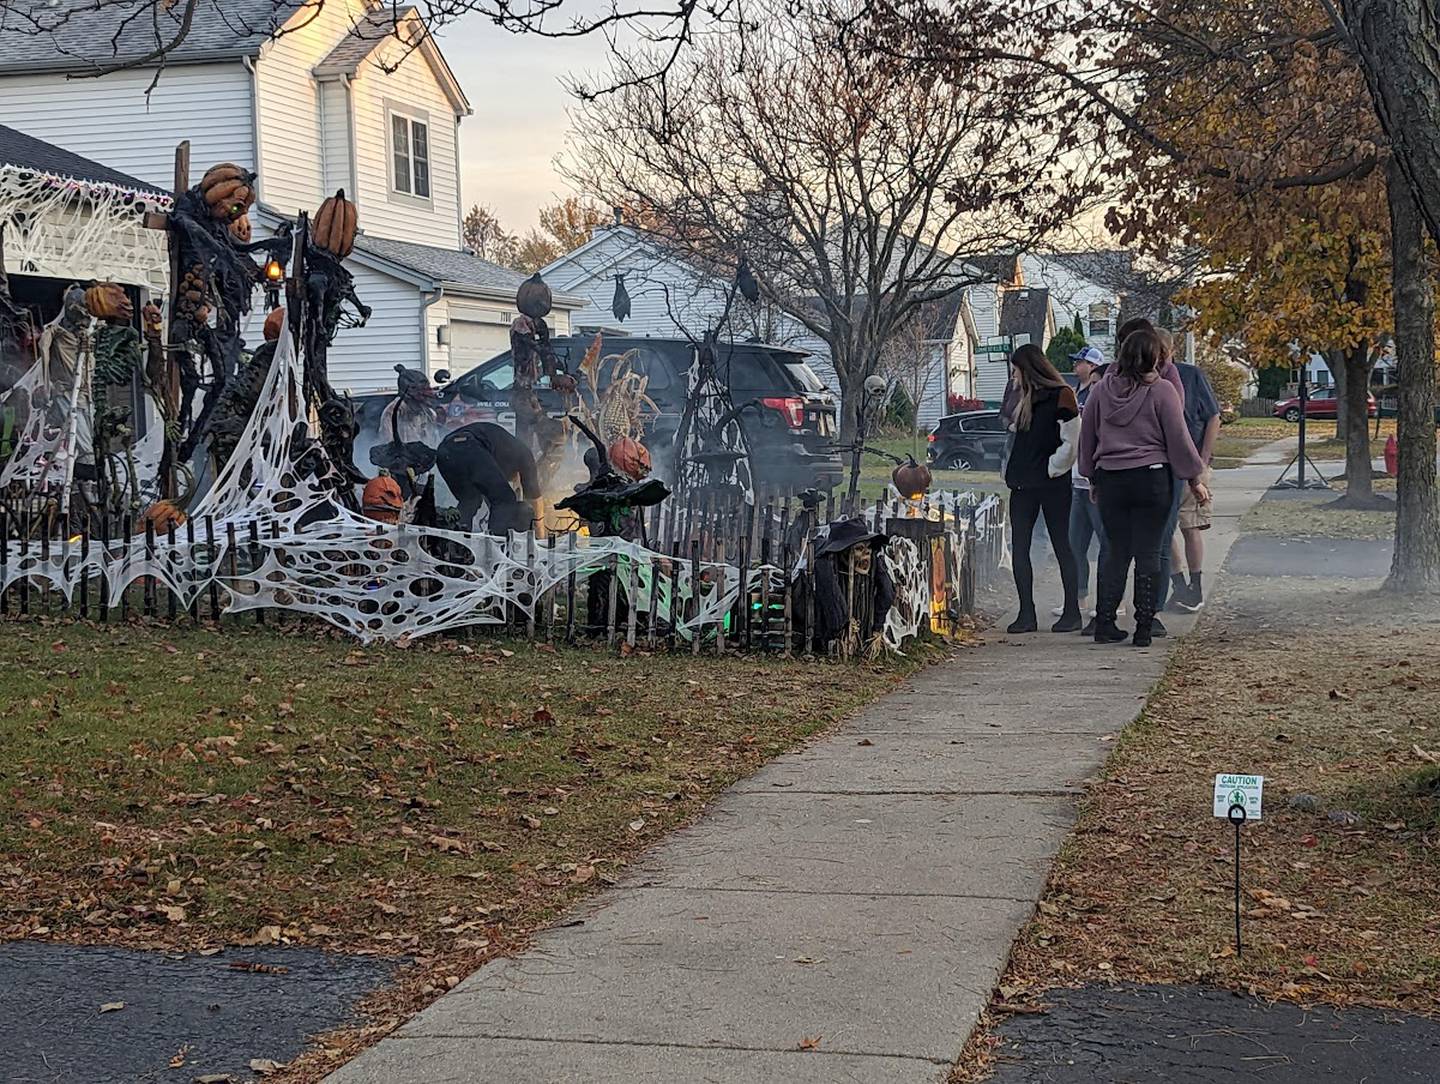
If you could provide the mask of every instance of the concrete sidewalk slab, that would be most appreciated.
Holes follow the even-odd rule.
[[[778,790],[770,795],[728,795],[707,816],[703,831],[680,831],[649,854],[635,868],[636,883],[723,890],[950,895],[965,893],[994,898],[1028,901],[1043,885],[1049,864],[1036,858],[1027,840],[1064,827],[1071,819],[1070,801],[1057,797],[969,796],[893,796],[881,805],[869,795],[800,795]]]
[[[719,1080],[727,1083],[943,1081],[983,1007],[1073,820],[1076,788],[1101,767],[1113,737],[1136,716],[1164,666],[1170,638],[1145,651],[1046,632],[1022,637],[993,635],[989,644],[921,674],[824,739],[773,762],[720,797],[702,821],[662,842],[631,869],[621,886],[591,900],[564,925],[542,933],[526,954],[485,966],[385,1040],[330,1077],[330,1084],[525,1084]],[[1207,564],[1219,569],[1243,512],[1273,478],[1264,468],[1223,472]],[[1181,636],[1194,618],[1166,615],[1166,623]]]

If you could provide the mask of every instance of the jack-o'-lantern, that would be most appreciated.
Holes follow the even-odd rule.
[[[405,502],[398,481],[387,475],[382,475],[368,481],[362,491],[362,512],[367,518],[389,524],[397,523]]]
[[[133,317],[133,307],[128,295],[122,286],[114,283],[99,283],[85,290],[84,301],[86,309],[92,316],[103,320],[129,323]]]
[[[154,532],[157,536],[166,536],[172,528],[177,529],[185,524],[187,516],[172,500],[163,499],[155,502],[146,508],[140,519],[138,533],[145,534],[146,524],[153,524]]]
[[[613,442],[607,450],[607,455],[611,463],[615,468],[633,479],[639,480],[649,475],[651,468],[651,459],[648,450],[641,444],[628,436],[622,436]]]
[[[344,189],[339,189],[335,195],[324,200],[311,225],[311,236],[315,244],[340,259],[348,257],[353,249],[357,228],[358,211],[355,204],[346,199]]]
[[[229,223],[228,230],[231,237],[237,242],[243,244],[249,244],[252,239],[252,225],[247,213],[243,213]]]
[[[550,289],[537,271],[521,283],[517,292],[516,303],[518,311],[532,319],[542,319],[550,313],[553,300]]]
[[[273,342],[278,340],[284,327],[285,315],[285,310],[275,307],[267,316],[263,326],[263,336],[266,341]]]
[[[224,163],[211,167],[201,180],[199,188],[212,217],[220,221],[229,223],[243,215],[253,203],[256,195],[253,184],[256,175],[232,163]]]
[[[907,456],[906,461],[896,466],[892,473],[892,482],[901,496],[908,499],[917,499],[927,492],[932,482],[932,474],[928,467],[917,463],[912,456]]]

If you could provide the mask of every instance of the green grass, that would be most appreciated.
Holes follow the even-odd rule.
[[[1317,537],[1377,541],[1388,540],[1394,536],[1395,516],[1394,511],[1363,511],[1327,508],[1324,504],[1339,497],[1338,493],[1315,501],[1301,500],[1263,500],[1253,505],[1242,521],[1242,530],[1255,534],[1287,538]]]
[[[890,688],[915,662],[839,665],[742,657],[615,656],[583,648],[553,649],[491,639],[422,641],[409,648],[366,648],[316,628],[197,630],[9,622],[0,645],[0,738],[7,752],[0,770],[0,861],[7,893],[0,935],[188,947],[277,937],[336,948],[434,953],[483,950],[519,936],[616,874],[630,857],[669,828],[694,816],[716,791]]]
[[[993,490],[1004,487],[999,472],[940,470],[933,471],[932,492],[974,489]],[[872,500],[887,494],[894,463],[872,454],[863,456],[859,490],[864,498]],[[918,438],[891,435],[867,440],[867,445],[900,457],[910,454],[922,465],[926,460],[927,441],[922,433]]]

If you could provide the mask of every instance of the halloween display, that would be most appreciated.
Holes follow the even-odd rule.
[[[361,509],[365,517],[387,524],[397,524],[404,507],[405,500],[398,483],[391,476],[383,474],[367,481],[362,492]]]
[[[532,316],[523,311],[527,308],[534,312],[549,312],[550,291],[537,274],[526,280],[517,295],[517,306],[523,313],[512,320],[510,338],[514,372],[511,393],[511,406],[515,416],[515,433],[520,439],[535,450],[542,481],[547,485],[554,476],[563,456],[565,435],[562,423],[545,412],[534,389],[537,378],[543,375],[549,378],[552,387],[564,395],[575,391],[575,381],[559,364],[550,341],[550,330],[542,315]]]
[[[891,479],[896,491],[903,498],[911,500],[919,499],[928,491],[933,479],[929,467],[917,463],[913,456],[908,454],[892,471]]]
[[[90,314],[101,320],[127,322],[133,318],[133,308],[129,297],[123,287],[114,283],[99,283],[86,290],[84,296],[85,305]]]
[[[457,499],[460,530],[472,530],[475,516],[483,503],[489,507],[488,532],[495,535],[528,530],[533,522],[533,509],[526,503],[538,500],[542,495],[536,463],[530,451],[518,438],[494,423],[480,422],[464,426],[448,434],[440,444],[436,454],[436,466],[447,486]],[[518,483],[522,492],[518,498],[513,487]]]
[[[551,312],[553,301],[550,289],[537,271],[521,284],[517,292],[516,307],[521,314],[533,320],[543,320]]]
[[[619,471],[633,480],[640,480],[649,475],[651,468],[651,461],[649,452],[642,444],[627,435],[618,438],[610,444],[607,450],[608,459]]]
[[[384,469],[397,479],[407,499],[413,494],[416,481],[434,466],[442,429],[441,412],[426,373],[397,364],[397,395],[385,408],[380,417],[380,434],[390,439],[369,449],[370,464]]]
[[[252,240],[252,225],[247,213],[242,213],[228,224],[228,232],[235,240],[242,244],[249,244]]]
[[[198,189],[212,217],[222,222],[232,222],[244,214],[255,200],[254,181],[256,175],[231,163],[223,163],[211,167],[202,178]]]
[[[347,201],[343,187],[323,202],[314,219],[312,233],[315,243],[321,248],[336,258],[343,259],[349,256],[353,250],[357,227],[357,209],[354,203]]]

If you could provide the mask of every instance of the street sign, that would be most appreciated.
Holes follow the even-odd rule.
[[[1214,776],[1213,813],[1215,817],[1229,819],[1231,807],[1238,805],[1244,809],[1244,822],[1252,822],[1261,820],[1262,804],[1263,776],[1254,775],[1221,773]]]

